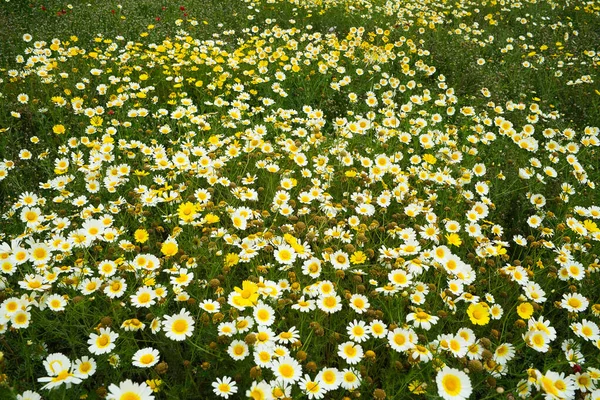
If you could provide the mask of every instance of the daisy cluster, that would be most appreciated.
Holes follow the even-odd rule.
[[[46,41],[24,36],[26,47],[0,85],[8,110],[0,130],[29,132],[0,163],[0,185],[18,183],[24,171],[37,170],[38,186],[8,195],[0,237],[0,336],[9,343],[22,343],[30,357],[6,352],[0,356],[29,363],[34,379],[11,365],[1,379],[19,387],[21,398],[37,399],[60,388],[81,396],[93,392],[109,399],[154,399],[163,390],[179,396],[208,393],[217,397],[262,399],[359,397],[362,392],[381,398],[407,389],[414,395],[461,399],[508,391],[524,399],[540,393],[548,399],[599,398],[600,299],[597,295],[600,203],[597,191],[599,128],[591,122],[571,126],[558,109],[539,99],[496,99],[488,87],[462,96],[441,71],[424,31],[444,31],[476,12],[479,2],[464,2],[464,8],[430,2],[343,2],[347,13],[384,24],[324,30],[310,24],[312,13],[323,15],[341,6],[338,0],[310,1],[280,1],[295,8],[298,20],[276,20],[256,12],[247,27],[215,33],[211,39],[195,38],[202,27],[195,19],[176,20],[177,34],[152,41],[145,34],[137,41],[99,35],[90,43],[79,43],[76,37]],[[484,40],[484,32],[520,10],[520,1],[487,1],[486,28],[465,25],[447,32],[462,41],[497,50],[493,35]],[[544,65],[545,59],[519,37],[520,49],[528,51],[525,68]],[[545,26],[564,35],[572,25],[549,21]],[[565,86],[593,84],[592,75],[582,76]],[[586,49],[587,64],[598,64],[598,53]],[[551,56],[557,79],[562,76],[560,61]],[[253,1],[256,10],[277,1]],[[580,12],[599,13],[588,3]],[[390,368],[405,379],[385,376]]]

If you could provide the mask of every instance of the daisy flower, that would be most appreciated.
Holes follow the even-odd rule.
[[[274,343],[275,341],[276,336],[274,331],[268,327],[264,326],[259,326],[256,332],[255,333],[256,340],[258,344],[270,343]]]
[[[215,382],[212,383],[213,391],[217,396],[222,397],[227,399],[233,394],[237,393],[237,386],[234,380],[226,375],[222,378],[218,378]]]
[[[223,322],[218,325],[217,330],[220,336],[233,336],[237,331],[236,326],[234,322]]]
[[[343,270],[347,270],[350,266],[350,260],[348,254],[340,250],[338,250],[329,256],[329,261],[335,269]]]
[[[82,379],[73,373],[71,367],[72,365],[70,360],[64,355],[60,353],[54,353],[47,356],[46,360],[44,362],[44,366],[49,376],[47,377],[38,378],[38,382],[47,383],[41,388],[50,390],[63,384],[67,385],[80,383]]]
[[[341,384],[342,378],[342,374],[338,369],[334,368],[323,368],[318,374],[314,380],[321,382],[322,387],[327,391],[336,390]]]
[[[528,346],[537,351],[544,353],[548,351],[549,347],[550,340],[548,336],[545,332],[541,331],[530,331],[523,335],[523,339]]]
[[[159,362],[160,358],[159,351],[150,347],[149,347],[138,350],[133,356],[132,359],[132,365],[142,368],[148,368],[153,366]]]
[[[276,378],[276,379],[280,379],[284,382],[289,383],[295,383],[301,378],[302,374],[302,366],[293,358],[289,356],[284,356],[276,359],[271,362],[270,368],[273,372]]]
[[[253,399],[272,400],[273,398],[272,392],[273,388],[269,384],[264,381],[258,382],[254,381],[251,386],[246,392],[246,397]]]
[[[284,344],[287,343],[292,343],[297,341],[300,337],[299,333],[296,327],[291,327],[289,330],[281,332],[277,337],[277,341]]]
[[[537,383],[548,396],[545,398],[558,399],[568,399],[575,398],[576,385],[571,375],[566,377],[564,373],[559,373],[552,371],[547,371],[546,374],[539,376]]]
[[[493,360],[499,364],[504,365],[513,359],[515,355],[515,350],[513,345],[509,343],[503,343],[497,347],[494,353]]]
[[[478,325],[485,325],[490,321],[489,306],[485,303],[480,302],[478,303],[471,303],[467,309],[467,313],[472,323]]]
[[[356,313],[361,314],[367,311],[370,306],[370,304],[367,297],[363,295],[359,294],[354,294],[350,297],[349,301],[349,305]]]
[[[318,259],[314,257],[304,260],[302,268],[302,273],[309,276],[314,279],[318,278],[320,276],[322,268],[322,262]]]
[[[31,314],[26,310],[20,309],[10,316],[10,320],[13,328],[18,329],[24,329],[29,327],[31,319]]]
[[[272,398],[277,399],[281,399],[292,398],[291,392],[292,390],[292,384],[286,383],[281,380],[274,380],[269,382],[269,384],[272,389]]]
[[[338,345],[338,352],[337,354],[349,364],[355,364],[359,363],[362,358],[364,354],[363,351],[362,346],[351,341],[348,341]]]
[[[220,309],[220,303],[216,301],[212,300],[205,300],[201,302],[200,301],[199,306],[200,308],[209,313],[215,313],[219,311]]]
[[[571,324],[570,326],[573,332],[578,336],[590,341],[594,342],[600,340],[600,329],[597,324],[592,321],[586,320],[588,319],[583,319],[579,324],[579,322]]]
[[[561,302],[561,306],[570,312],[581,312],[586,310],[589,304],[587,298],[578,293],[568,293],[570,294],[565,293]]]
[[[368,328],[363,320],[359,321],[355,320],[349,324],[347,328],[347,332],[351,340],[358,343],[361,343],[369,339]]]
[[[248,347],[244,341],[238,340],[233,340],[229,346],[227,352],[233,359],[237,361],[242,360],[248,356],[249,352]]]
[[[467,374],[462,371],[453,368],[445,367],[436,375],[436,382],[438,390],[438,394],[445,400],[457,400],[469,398],[472,392],[472,387],[471,382]]]
[[[118,298],[122,296],[127,288],[127,284],[123,278],[117,278],[108,282],[103,292],[110,298]]]
[[[327,313],[332,314],[342,309],[342,305],[341,298],[337,294],[328,295],[322,296],[318,299],[317,305],[322,311]]]
[[[432,325],[436,324],[440,317],[433,316],[423,311],[419,311],[415,313],[409,313],[406,318],[407,322],[413,322],[416,327],[420,327],[426,330],[430,330]]]
[[[35,392],[30,390],[27,390],[22,393],[23,394],[17,395],[17,400],[42,400],[42,398],[39,394]]]
[[[89,338],[87,342],[89,345],[88,349],[92,354],[97,355],[109,353],[114,349],[116,345],[115,342],[119,335],[118,333],[114,332],[109,328],[100,328],[99,334],[92,333]]]
[[[303,392],[307,395],[308,399],[320,399],[324,397],[326,390],[318,379],[311,379],[309,375],[305,373],[305,376],[299,381],[298,385]]]
[[[194,321],[188,310],[182,309],[180,313],[170,316],[166,316],[162,323],[165,334],[168,338],[177,341],[182,341],[193,334],[194,328]]]
[[[412,348],[415,346],[416,335],[413,330],[407,329],[397,328],[392,331],[388,332],[387,337],[389,343],[392,348],[398,352],[402,352]]]
[[[154,396],[152,390],[145,382],[141,383],[135,383],[130,380],[119,383],[119,385],[111,384],[108,389],[109,392],[106,398],[108,400],[127,400],[131,399],[140,400],[154,400]]]
[[[156,296],[153,289],[147,286],[142,286],[137,290],[135,294],[130,296],[130,300],[133,306],[137,308],[148,307],[155,304],[156,302],[155,300]]]
[[[262,325],[268,326],[272,325],[275,319],[275,312],[273,308],[266,304],[261,301],[254,307],[253,314],[255,320],[257,324]]]
[[[348,368],[341,371],[342,379],[340,386],[344,389],[347,390],[354,390],[358,388],[361,384],[360,373],[356,369],[352,368]]]
[[[262,368],[267,368],[270,364],[273,358],[273,347],[272,343],[260,343],[256,345],[254,349],[253,354],[254,363],[258,366]]]
[[[303,295],[296,303],[291,306],[292,308],[301,312],[309,312],[315,309],[316,308],[315,301],[310,299],[306,299]]]
[[[386,336],[388,331],[387,328],[386,324],[381,321],[376,319],[371,322],[368,328],[368,330],[369,334],[376,338],[382,338]]]
[[[281,264],[286,265],[292,265],[295,261],[297,257],[295,250],[290,246],[286,244],[282,244],[275,250],[274,255],[275,259]]]
[[[73,365],[73,370],[76,377],[82,378],[86,378],[94,374],[96,370],[96,363],[94,359],[84,355],[81,359],[76,360]]]

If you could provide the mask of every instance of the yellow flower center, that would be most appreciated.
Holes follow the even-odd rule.
[[[173,331],[178,334],[181,334],[186,332],[188,328],[188,324],[187,321],[181,319],[174,322],[172,328]]]
[[[452,396],[456,396],[460,394],[461,388],[461,383],[459,378],[454,375],[446,375],[442,380],[442,384],[445,391]]]

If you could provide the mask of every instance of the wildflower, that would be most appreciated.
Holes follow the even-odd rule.
[[[503,343],[497,347],[494,353],[493,359],[499,364],[504,365],[515,357],[515,350],[513,345],[509,343]]]
[[[301,378],[302,374],[302,366],[294,359],[288,356],[284,356],[276,359],[271,362],[270,368],[273,372],[276,378],[280,379],[284,382],[288,383],[292,383],[296,382]]]
[[[176,255],[179,249],[178,246],[177,242],[173,239],[167,239],[161,246],[161,253],[164,255],[168,257]]]
[[[275,313],[273,308],[266,304],[259,302],[254,308],[253,315],[258,325],[264,325],[269,326],[274,323],[275,317]]]
[[[135,294],[130,296],[130,299],[133,306],[139,308],[144,307],[148,307],[155,304],[156,302],[155,300],[156,296],[153,289],[146,286],[142,286],[137,290]]]
[[[349,324],[347,328],[347,332],[351,340],[356,342],[361,343],[365,341],[369,338],[368,330],[366,325],[364,321],[359,321],[355,320]]]
[[[451,233],[451,234],[445,236],[447,241],[449,245],[452,245],[458,247],[462,244],[462,240],[461,240],[459,235],[455,233]]]
[[[227,376],[223,376],[225,377],[219,378],[214,382],[212,383],[213,391],[217,396],[222,397],[227,399],[233,394],[237,393],[237,386],[234,380]]]
[[[158,350],[149,347],[138,350],[133,356],[132,359],[132,365],[142,368],[148,368],[153,366],[159,362],[160,358]]]
[[[296,259],[297,255],[295,251],[291,246],[285,245],[280,245],[276,251],[275,249],[274,255],[275,259],[280,263],[286,265],[292,265]]]
[[[347,270],[350,266],[350,260],[348,256],[344,251],[338,250],[329,256],[329,260],[334,268],[336,269],[343,270]]]
[[[63,296],[56,294],[52,294],[46,298],[46,303],[49,309],[53,311],[64,311],[67,302]]]
[[[370,304],[367,297],[363,295],[359,294],[354,294],[350,297],[349,301],[349,305],[356,313],[361,314],[362,314],[368,310],[370,306]]]
[[[571,376],[565,377],[565,373],[559,373],[552,371],[547,371],[545,375],[541,375],[538,379],[538,383],[541,388],[546,394],[547,398],[556,399],[561,399],[574,398],[575,394],[576,386]]]
[[[367,258],[366,254],[361,251],[356,251],[351,255],[350,260],[350,262],[355,265],[362,264],[367,260]]]
[[[529,319],[532,315],[534,311],[534,309],[531,303],[527,302],[522,302],[524,303],[520,303],[517,307],[517,312],[520,317],[524,319]]]
[[[360,379],[360,373],[353,368],[349,368],[342,370],[341,375],[342,373],[342,378],[341,387],[346,390],[354,390],[359,387],[361,382]]]
[[[386,337],[388,331],[386,325],[381,321],[376,319],[371,322],[368,329],[369,334],[376,338],[381,338]]]
[[[414,380],[410,382],[408,387],[410,392],[416,395],[420,395],[426,393],[427,384],[418,380]]]
[[[93,375],[96,370],[96,363],[94,359],[84,355],[81,359],[76,360],[73,365],[73,370],[76,377],[81,378],[86,378]]]
[[[142,244],[146,242],[148,240],[149,236],[148,231],[142,228],[138,228],[134,233],[134,237],[135,241]]]
[[[90,333],[90,337],[87,342],[89,345],[88,349],[92,354],[97,355],[109,353],[117,346],[115,342],[119,335],[118,333],[114,332],[109,328],[100,328],[99,334]]]
[[[478,325],[485,325],[489,322],[490,318],[489,309],[488,305],[485,303],[479,302],[481,303],[471,303],[467,309],[467,313],[472,323]]]
[[[321,384],[326,391],[331,391],[337,389],[341,384],[342,378],[342,374],[338,369],[334,368],[324,368],[316,376],[315,380],[321,382]]]
[[[10,320],[13,328],[18,329],[24,329],[30,326],[31,318],[31,314],[27,310],[21,309],[11,315]]]
[[[259,294],[258,293],[258,286],[254,283],[246,280],[242,282],[242,288],[234,287],[235,292],[232,297],[232,300],[235,305],[242,308],[255,305],[257,303]]]
[[[36,392],[29,390],[25,390],[22,394],[18,395],[16,399],[19,400],[42,400],[42,397]]]
[[[589,302],[585,297],[578,293],[568,293],[570,294],[565,293],[561,302],[561,306],[570,312],[581,312],[586,310],[589,304]]]
[[[332,295],[320,296],[317,302],[317,306],[324,312],[331,314],[338,312],[342,309],[342,304],[341,299],[338,295],[334,294]]]
[[[165,334],[168,338],[177,341],[183,341],[188,337],[192,336],[194,329],[194,321],[188,310],[182,309],[179,313],[171,316],[166,316],[162,323]]]
[[[578,336],[590,341],[595,342],[600,339],[600,329],[597,324],[592,321],[586,320],[588,319],[584,319],[579,323],[574,323],[570,326],[573,332]]]
[[[233,359],[237,361],[246,358],[249,352],[248,347],[244,341],[238,340],[233,340],[229,346],[227,352]]]
[[[423,311],[419,311],[417,312],[409,313],[406,318],[407,322],[413,322],[416,327],[420,327],[426,330],[430,330],[432,325],[436,324],[440,317],[433,316]]]
[[[63,124],[53,125],[52,131],[57,135],[61,135],[65,133],[66,131],[66,129]]]
[[[536,351],[544,353],[548,351],[549,347],[550,338],[545,332],[541,331],[529,331],[522,337],[527,345]]]
[[[126,399],[145,400],[154,400],[153,390],[145,382],[141,383],[135,383],[128,379],[118,384],[120,385],[111,384],[108,389],[109,392],[107,396],[107,400],[122,400]]]
[[[318,379],[311,379],[309,375],[305,373],[305,376],[299,381],[298,385],[303,392],[307,395],[308,399],[320,399],[324,397],[326,390]]]
[[[445,367],[440,370],[436,376],[436,382],[438,390],[438,394],[445,400],[456,400],[469,398],[472,392],[472,388],[470,380],[467,374],[462,371],[453,368]]]
[[[267,383],[263,381],[259,382],[254,381],[249,389],[247,390],[245,395],[253,400],[273,400],[272,392],[273,388]]]

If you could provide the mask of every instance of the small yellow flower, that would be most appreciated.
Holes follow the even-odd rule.
[[[59,135],[64,134],[66,130],[64,126],[61,124],[57,124],[59,125],[54,125],[52,129],[55,134]]]
[[[90,120],[90,124],[95,127],[97,127],[102,126],[103,122],[103,118],[99,116],[95,115],[97,116],[93,116]]]
[[[410,382],[408,387],[411,393],[418,395],[426,393],[427,384],[418,380],[413,380],[415,381]]]
[[[161,247],[161,253],[168,257],[170,256],[174,256],[178,251],[178,246],[176,242],[172,240],[168,240],[163,243]]]
[[[467,313],[472,323],[478,325],[485,325],[489,322],[490,318],[489,307],[486,303],[480,302],[478,303],[471,303],[467,309]]]
[[[142,228],[135,230],[134,237],[136,241],[136,242],[144,244],[142,243],[144,243],[148,240],[149,236],[148,232],[144,229]]]
[[[591,220],[585,220],[583,224],[589,233],[594,233],[600,231],[600,230],[595,222]]]
[[[239,256],[235,253],[228,253],[225,257],[224,264],[226,267],[230,267],[238,264],[239,262]]]
[[[207,214],[205,217],[205,223],[208,224],[212,224],[218,222],[219,222],[220,218],[216,215],[212,214]]]
[[[451,233],[451,234],[445,236],[447,240],[448,244],[453,245],[458,247],[462,244],[462,240],[461,240],[459,235],[455,233]]]
[[[366,261],[367,257],[366,254],[361,251],[356,251],[351,255],[350,260],[351,263],[356,265],[357,264],[362,264]]]
[[[434,165],[437,161],[436,157],[431,154],[425,154],[423,157],[423,159],[426,163]]]
[[[517,307],[517,312],[520,317],[525,320],[529,319],[532,315],[534,311],[532,304],[528,302],[520,303]]]
[[[160,391],[160,387],[162,384],[162,380],[158,379],[154,379],[150,380],[146,380],[146,382],[151,389],[152,389],[152,391],[156,393]]]

